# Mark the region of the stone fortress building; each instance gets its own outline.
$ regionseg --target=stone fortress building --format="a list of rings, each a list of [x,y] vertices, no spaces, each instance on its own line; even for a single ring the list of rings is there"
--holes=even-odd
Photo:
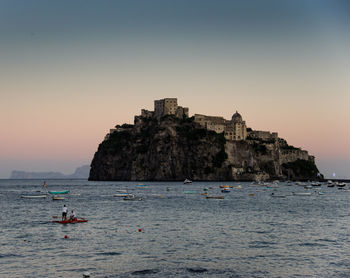
[[[199,114],[195,114],[194,117],[195,122],[199,123],[203,127],[209,130],[212,130],[218,133],[224,132],[224,135],[227,140],[245,140],[247,136],[247,129],[245,121],[243,121],[242,117],[237,111],[233,115],[231,120],[227,120],[222,117],[212,116],[208,116]]]
[[[148,118],[153,117],[158,119],[159,121],[161,117],[168,115],[174,115],[179,118],[188,117],[189,115],[189,108],[185,107],[178,106],[177,102],[177,98],[164,98],[166,99],[155,100],[154,103],[154,111],[150,111],[143,109],[141,111],[141,117],[145,117]],[[137,115],[135,118],[136,119]]]
[[[235,141],[244,140],[248,137],[252,139],[260,139],[264,140],[277,139],[279,135],[275,132],[271,133],[267,131],[259,131],[248,129],[240,114],[236,111],[232,116],[231,120],[227,120],[222,117],[216,116],[210,116],[198,114],[194,114],[194,121],[199,124],[204,128],[214,131],[217,133],[224,133],[225,139]],[[167,115],[174,115],[179,118],[182,119],[189,116],[189,108],[178,106],[177,98],[166,98],[154,101],[154,111],[150,111],[145,109],[141,109],[141,115],[135,117],[134,122],[136,126],[144,118],[155,118],[158,120]],[[106,135],[106,140],[111,133],[121,131],[128,127],[118,126],[114,129],[110,129],[110,133]]]

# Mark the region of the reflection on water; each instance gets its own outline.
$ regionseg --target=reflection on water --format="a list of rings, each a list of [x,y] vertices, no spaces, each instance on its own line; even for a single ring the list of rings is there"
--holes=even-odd
[[[138,187],[136,182],[90,182],[79,180],[47,180],[48,190],[71,190],[64,201],[52,201],[51,196],[45,199],[22,199],[21,194],[39,193],[43,181],[0,180],[1,229],[0,234],[0,277],[82,277],[83,271],[89,271],[92,277],[301,277],[348,277],[350,273],[350,247],[348,223],[350,223],[350,193],[323,185],[321,189],[324,195],[319,195],[315,188],[307,189],[296,185],[290,186],[280,182],[280,188],[269,188],[242,183],[242,188],[233,188],[230,193],[225,193],[225,199],[207,199],[202,194],[205,188],[209,188],[209,195],[222,195],[219,182],[196,182],[187,186],[177,182],[155,182],[143,183],[150,186]],[[63,204],[76,211],[78,217],[88,218],[89,222],[71,225],[52,224],[53,217],[60,217]],[[112,197],[121,190],[142,197],[143,201],[124,201],[122,197]],[[292,192],[312,192],[311,196],[293,196]],[[285,195],[285,198],[272,198],[271,193]],[[196,194],[183,194],[190,190],[195,190]],[[236,187],[238,183],[225,183]]]

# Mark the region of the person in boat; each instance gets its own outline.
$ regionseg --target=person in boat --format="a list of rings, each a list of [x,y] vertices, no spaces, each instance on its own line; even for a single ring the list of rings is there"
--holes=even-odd
[[[74,210],[72,210],[70,216],[70,220],[76,220],[77,218],[75,213]]]
[[[65,204],[62,209],[62,221],[65,220],[67,220],[67,215],[68,209]]]

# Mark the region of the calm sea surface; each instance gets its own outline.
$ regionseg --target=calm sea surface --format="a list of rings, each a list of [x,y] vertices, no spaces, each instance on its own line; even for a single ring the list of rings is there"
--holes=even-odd
[[[83,272],[89,271],[92,277],[350,277],[350,192],[323,185],[319,188],[305,189],[301,186],[280,183],[279,188],[267,188],[263,186],[253,186],[249,183],[238,183],[198,182],[188,185],[177,182],[147,182],[148,187],[138,187],[136,182],[90,182],[82,180],[47,180],[49,190],[71,190],[64,201],[53,201],[50,196],[44,199],[22,199],[21,194],[39,194],[43,180],[0,180],[0,277],[82,277]],[[88,219],[87,223],[63,225],[50,222],[60,215],[63,204],[76,211],[77,215]],[[218,187],[223,184],[241,185],[243,189],[232,189],[230,193],[225,193],[225,200],[207,199],[200,194],[208,186],[210,195],[223,195]],[[133,194],[144,197],[143,201],[126,201],[112,195],[126,189]],[[292,192],[311,192],[312,196],[292,196]],[[286,198],[271,197],[271,193],[286,195]],[[183,194],[187,190],[195,190],[196,194]],[[319,196],[318,191],[325,192]]]

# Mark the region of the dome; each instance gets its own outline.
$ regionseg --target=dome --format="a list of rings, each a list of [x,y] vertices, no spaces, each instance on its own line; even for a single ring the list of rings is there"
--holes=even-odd
[[[232,120],[234,122],[242,121],[242,117],[236,110],[236,112],[234,115],[233,113]]]

